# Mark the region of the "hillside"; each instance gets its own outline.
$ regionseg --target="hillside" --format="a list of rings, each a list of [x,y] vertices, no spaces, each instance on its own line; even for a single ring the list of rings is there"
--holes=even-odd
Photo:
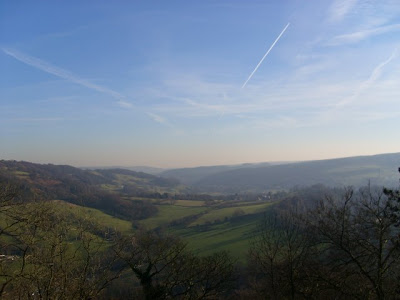
[[[261,192],[269,190],[275,190],[286,189],[298,186],[309,186],[315,184],[323,184],[329,186],[336,186],[341,187],[350,185],[355,186],[361,186],[366,184],[370,181],[374,185],[379,185],[394,186],[398,184],[394,178],[396,178],[397,167],[400,165],[400,153],[394,153],[369,156],[361,156],[335,159],[312,161],[275,165],[244,167],[228,170],[209,167],[207,170],[216,172],[199,172],[204,170],[200,168],[171,170],[162,174],[164,176],[169,174],[179,178],[184,176],[189,179],[185,182],[190,182],[191,186],[199,190],[209,192],[215,192],[236,193],[248,191],[255,192]]]
[[[255,168],[263,166],[269,166],[269,163],[263,163],[255,164],[245,163],[247,164],[232,165],[210,166],[205,166],[190,168],[185,168],[171,169],[160,173],[160,177],[161,176],[168,178],[175,178],[184,184],[188,185],[192,185],[206,177],[228,171],[241,169],[246,168]]]
[[[168,169],[159,168],[155,167],[143,166],[99,166],[95,167],[82,167],[82,169],[93,170],[102,169],[106,170],[107,169],[123,169],[130,170],[136,172],[140,172],[149,174],[154,175],[158,175],[163,172],[167,170]]]
[[[182,188],[177,180],[160,177],[141,172],[138,172],[125,169],[103,169],[85,170],[66,165],[38,164],[22,161],[10,161],[0,160],[0,181],[10,180],[14,180],[33,185],[40,189],[45,189],[49,192],[53,191],[57,193],[58,189],[70,187],[71,184],[76,185],[94,186],[108,190],[120,190],[127,186],[138,191],[155,192],[171,192],[177,189]]]
[[[21,161],[10,161],[0,160],[0,183],[5,182],[18,186],[22,197],[26,199],[32,199],[63,200],[72,203],[100,209],[105,212],[126,219],[141,219],[150,216],[158,211],[149,201],[142,201],[136,198],[148,195],[159,197],[166,193],[175,193],[185,189],[176,180],[168,179],[144,173],[122,169],[92,170],[85,170],[65,165],[39,164]]]

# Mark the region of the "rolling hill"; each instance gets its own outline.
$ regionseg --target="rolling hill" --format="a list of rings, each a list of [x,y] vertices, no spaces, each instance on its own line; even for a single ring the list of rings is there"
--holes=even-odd
[[[10,161],[0,160],[0,183],[8,183],[18,186],[20,196],[25,199],[62,200],[76,204],[99,209],[112,215],[126,219],[133,220],[145,218],[157,212],[157,208],[149,201],[143,201],[136,198],[150,195],[157,198],[166,193],[175,193],[186,189],[177,181],[172,179],[164,178],[140,172],[136,172],[124,169],[109,169],[85,170],[65,165],[39,164],[21,161]]]
[[[400,164],[400,153],[393,153],[368,156],[361,156],[335,159],[300,162],[275,165],[253,165],[250,167],[243,166],[239,167],[216,167],[194,168],[172,170],[162,173],[162,176],[173,176],[179,179],[185,178],[186,183],[200,191],[207,192],[220,192],[229,193],[252,192],[260,192],[272,190],[288,189],[297,186],[309,186],[315,184],[322,184],[333,187],[335,186],[340,187],[352,185],[356,187],[368,184],[369,181],[373,185],[397,186],[397,169]]]
[[[159,174],[160,176],[168,178],[176,178],[181,182],[186,185],[192,185],[206,177],[210,176],[224,172],[241,169],[248,168],[254,168],[258,167],[269,166],[269,163],[263,163],[255,164],[245,163],[247,164],[231,165],[209,166],[205,166],[190,168],[184,168],[172,169],[164,171]]]

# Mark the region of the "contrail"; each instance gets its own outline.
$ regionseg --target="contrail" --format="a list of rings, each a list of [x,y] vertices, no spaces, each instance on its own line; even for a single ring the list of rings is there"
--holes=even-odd
[[[114,98],[122,101],[125,97],[121,94],[115,91],[105,87],[93,83],[85,79],[81,78],[74,74],[68,71],[58,67],[50,64],[44,61],[39,59],[25,54],[18,51],[4,48],[0,48],[4,53],[10,56],[19,61],[38,69],[61,78],[99,92],[110,95]],[[122,102],[118,103],[123,106],[125,105],[129,105],[129,103],[124,101],[122,104]]]
[[[374,68],[374,69],[367,80],[361,83],[361,84],[355,92],[349,97],[344,99],[335,106],[337,107],[341,107],[345,105],[349,104],[359,97],[362,92],[370,87],[381,75],[383,68],[398,56],[398,48],[396,48],[388,59],[384,61]]]
[[[288,23],[276,39],[265,54],[260,61],[248,78],[244,83],[242,87],[243,88],[245,87],[247,83],[251,78],[257,70],[263,61],[275,45],[281,37],[288,27],[289,27],[290,23]]]

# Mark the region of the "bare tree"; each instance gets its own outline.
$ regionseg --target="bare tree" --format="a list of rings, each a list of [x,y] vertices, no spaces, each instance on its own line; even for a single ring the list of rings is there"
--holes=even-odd
[[[166,285],[169,288],[168,293],[169,297],[175,298],[194,299],[217,299],[227,295],[233,288],[236,281],[235,274],[234,262],[227,252],[221,251],[208,256],[200,257],[188,252],[178,261],[174,265],[167,280]]]
[[[249,283],[255,292],[245,291],[246,296],[274,299],[313,299],[329,298],[352,299],[391,299],[398,296],[398,281],[400,274],[400,240],[397,211],[393,211],[393,198],[397,199],[394,192],[388,196],[381,189],[374,189],[369,186],[356,192],[351,188],[344,189],[343,197],[327,196],[315,206],[314,204],[306,213],[302,214],[288,210],[275,211],[267,216],[256,239],[249,252],[249,267],[253,272],[253,277]]]
[[[115,249],[116,253],[126,264],[132,271],[139,280],[142,288],[145,299],[157,299],[162,297],[165,293],[165,288],[161,283],[168,275],[168,268],[178,260],[184,252],[186,244],[171,236],[164,236],[154,231],[148,231],[140,230],[134,235],[127,237],[121,237],[118,241]]]
[[[228,291],[231,287],[233,280],[233,262],[227,253],[223,252],[209,256],[199,257],[195,255],[187,249],[187,245],[178,238],[158,232],[141,230],[129,237],[121,237],[117,243],[115,250],[117,255],[125,262],[127,267],[130,268],[140,283],[142,290],[144,299],[164,299],[177,298],[181,297],[187,299],[207,299],[215,297]]]
[[[367,187],[355,195],[352,189],[347,189],[342,199],[338,200],[330,197],[320,203],[318,207],[308,215],[307,222],[309,229],[314,232],[318,246],[321,252],[319,261],[322,267],[319,274],[321,281],[325,286],[343,297],[363,299],[371,298],[382,299],[394,297],[395,280],[399,273],[400,250],[399,246],[398,231],[395,227],[396,221],[391,212],[389,202],[383,192]]]
[[[390,209],[391,209],[393,217],[397,219],[397,221],[396,226],[400,227],[400,189],[393,189],[383,188],[383,193],[388,197]],[[398,170],[400,174],[400,166]],[[400,179],[399,181],[399,188],[400,186]],[[400,238],[400,233],[399,235],[399,240]]]
[[[294,299],[304,297],[311,297],[313,290],[313,286],[312,273],[314,272],[312,260],[315,250],[302,223],[298,215],[294,211],[289,211],[284,213],[273,212],[265,216],[264,220],[261,226],[259,235],[255,237],[255,240],[249,252],[249,267],[252,271],[254,277],[252,287],[259,297],[271,299]]]

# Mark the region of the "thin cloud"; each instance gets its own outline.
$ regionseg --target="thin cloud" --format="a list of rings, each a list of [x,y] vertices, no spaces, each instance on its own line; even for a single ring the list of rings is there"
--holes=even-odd
[[[171,127],[171,124],[164,118],[154,113],[152,113],[148,112],[147,115],[154,121],[161,124]]]
[[[244,93],[243,90],[234,85],[229,86],[224,83],[219,84],[215,83],[210,84],[206,81],[198,79],[194,81],[190,79],[184,80],[180,80],[180,85],[165,85],[156,90],[150,97],[169,99],[169,101],[156,104],[156,109],[163,112],[164,114],[186,118],[195,117],[212,117],[229,116],[243,114],[260,114],[264,112],[270,113],[282,110],[293,109],[294,107],[314,109],[320,109],[334,106],[337,98],[343,98],[350,89],[348,86],[351,83],[342,84],[322,83],[318,84],[306,82],[300,82],[295,78],[294,80],[286,78],[273,83],[267,82],[255,86]],[[175,79],[171,81],[175,84]],[[330,95],[328,99],[326,95]]]
[[[400,24],[391,24],[393,25],[382,26],[366,30],[359,31],[334,37],[327,45],[334,46],[345,44],[351,44],[356,43],[371,37],[387,33],[389,32],[398,31],[400,30]]]
[[[329,13],[329,20],[333,22],[341,21],[352,9],[356,4],[358,0],[336,0],[332,5],[330,8]]]
[[[120,107],[125,108],[132,108],[133,106],[133,104],[132,103],[121,100],[117,101],[117,103]]]
[[[398,49],[395,49],[389,58],[381,63],[375,68],[374,69],[369,78],[366,82],[366,85],[367,87],[377,79],[379,78],[382,72],[382,69],[394,59],[398,56]]]
[[[27,122],[53,122],[66,120],[63,118],[14,118],[16,119],[11,119],[12,121]]]
[[[387,65],[394,59],[398,56],[398,49],[395,49],[389,58],[377,65],[371,73],[368,79],[361,83],[360,85],[353,95],[345,99],[338,103],[337,107],[339,107],[350,104],[352,102],[359,97],[360,94],[367,89],[381,76],[383,68]]]
[[[392,92],[394,84],[386,89],[384,85],[395,81],[396,75],[390,72],[384,82],[380,80],[386,67],[395,61],[396,51],[391,56],[373,67],[363,82],[349,78],[329,79],[324,77],[318,78],[314,81],[299,81],[297,76],[282,79],[272,83],[266,82],[256,85],[245,93],[233,83],[230,87],[224,83],[213,83],[197,78],[194,82],[191,77],[185,80],[179,79],[180,84],[166,85],[157,88],[151,98],[160,98],[167,99],[171,101],[159,102],[153,106],[155,110],[168,118],[172,118],[178,122],[191,118],[218,118],[222,113],[228,118],[237,117],[237,126],[253,126],[257,128],[293,128],[321,126],[321,124],[330,125],[340,120],[354,120],[352,108],[348,110],[338,106],[338,102],[344,99],[349,100],[349,105],[359,97],[360,93],[368,89],[368,93],[363,94],[363,105],[357,105],[360,120],[368,121],[368,117],[374,117],[368,112],[375,112],[377,108],[386,103],[395,102],[399,92],[389,94],[377,104],[376,99],[381,98],[383,91]],[[381,119],[392,117],[384,110],[376,117]],[[176,83],[173,77],[168,83]],[[223,89],[227,96],[223,97]],[[354,93],[359,89],[358,95]],[[163,122],[164,118],[157,120]],[[158,118],[153,115],[153,119]]]
[[[120,100],[126,98],[121,94],[108,88],[92,83],[87,80],[80,77],[64,69],[60,68],[40,59],[30,56],[18,51],[4,48],[1,48],[3,52],[17,60],[35,68],[58,77],[80,85],[93,90],[109,95],[116,99]]]
[[[184,99],[183,101],[188,104],[196,108],[208,111],[213,111],[219,114],[224,114],[227,109],[226,106],[222,105],[203,104],[195,101],[191,99]]]

